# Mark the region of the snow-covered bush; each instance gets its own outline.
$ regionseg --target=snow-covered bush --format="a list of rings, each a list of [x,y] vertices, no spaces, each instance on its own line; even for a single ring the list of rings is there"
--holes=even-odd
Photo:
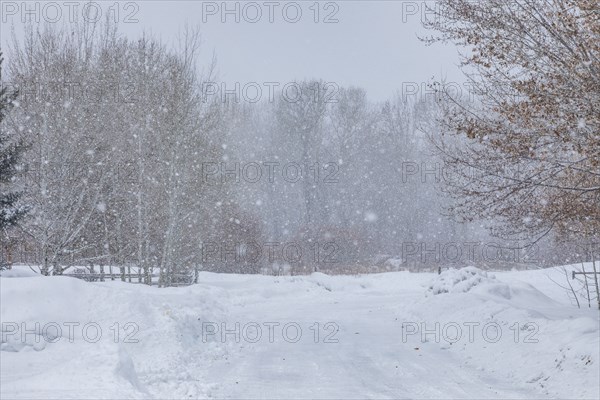
[[[428,287],[428,291],[435,295],[443,293],[455,293],[468,292],[474,287],[482,283],[490,283],[497,282],[493,274],[490,274],[475,267],[470,266],[465,268],[457,269],[451,268],[444,271],[434,279],[431,282]]]

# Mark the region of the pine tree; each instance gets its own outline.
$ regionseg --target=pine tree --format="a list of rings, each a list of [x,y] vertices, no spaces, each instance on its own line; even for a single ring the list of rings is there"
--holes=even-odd
[[[16,141],[12,140],[8,130],[2,123],[13,105],[18,93],[9,91],[7,87],[0,88],[0,234],[4,234],[7,228],[15,225],[20,218],[24,215],[26,211],[25,207],[17,205],[21,193],[11,188],[18,173],[18,164],[25,146],[22,140]],[[0,81],[2,78],[2,54],[0,51]]]

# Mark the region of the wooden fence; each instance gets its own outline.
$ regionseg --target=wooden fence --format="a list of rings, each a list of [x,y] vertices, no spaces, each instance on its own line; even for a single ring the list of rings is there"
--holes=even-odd
[[[90,282],[103,282],[108,280],[113,281],[120,280],[124,282],[139,284],[145,284],[145,276],[142,271],[135,273],[116,273],[112,272],[106,273],[104,271],[96,272],[90,272],[86,269],[79,269],[74,272],[61,274],[61,276],[66,276],[75,278]],[[166,286],[186,286],[193,283],[197,283],[198,273],[194,273],[193,282],[190,282],[190,276],[186,274],[178,274],[171,274],[171,278],[169,284]],[[151,285],[156,286],[159,284],[160,274],[154,273],[150,275],[151,279]]]

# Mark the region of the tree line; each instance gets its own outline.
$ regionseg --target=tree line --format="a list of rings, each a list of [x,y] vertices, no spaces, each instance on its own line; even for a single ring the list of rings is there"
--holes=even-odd
[[[371,102],[361,87],[337,87],[333,96],[327,90],[333,83],[315,79],[297,81],[294,100],[281,96],[255,103],[207,95],[206,89],[218,81],[215,60],[200,53],[199,31],[185,29],[176,47],[168,47],[155,38],[144,36],[136,40],[121,37],[115,26],[100,24],[68,27],[30,26],[22,42],[13,41],[8,72],[19,93],[3,88],[1,120],[4,133],[2,184],[12,187],[9,196],[3,194],[3,223],[3,240],[27,248],[27,261],[40,266],[43,274],[61,274],[73,265],[99,264],[141,269],[148,284],[155,269],[160,271],[160,284],[166,286],[197,269],[222,272],[307,273],[315,270],[370,265],[403,253],[406,243],[425,243],[425,265],[431,265],[427,245],[506,239],[516,248],[544,244],[544,258],[566,255],[554,243],[597,243],[600,208],[598,58],[599,24],[594,2],[545,1],[489,2],[449,1],[426,26],[440,33],[422,40],[430,43],[446,39],[468,48],[463,64],[477,100],[445,94],[443,82],[431,82],[438,94],[408,99],[401,94],[385,102]],[[278,250],[292,243],[295,256]]]

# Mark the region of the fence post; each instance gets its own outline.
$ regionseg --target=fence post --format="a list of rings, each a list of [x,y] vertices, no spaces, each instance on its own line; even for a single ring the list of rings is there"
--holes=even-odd
[[[91,276],[90,277],[90,281],[92,281],[92,282],[96,280],[96,277],[94,277],[95,273],[95,268],[93,263],[90,263],[90,272]]]

